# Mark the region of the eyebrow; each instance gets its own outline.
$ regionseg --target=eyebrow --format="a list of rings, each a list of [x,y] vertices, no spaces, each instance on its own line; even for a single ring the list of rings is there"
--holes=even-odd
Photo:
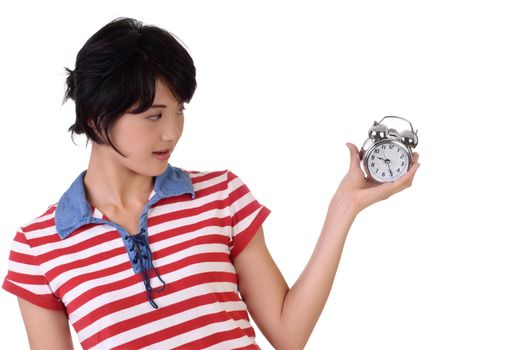
[[[151,106],[151,108],[156,107],[161,107],[166,108],[166,105],[160,104],[155,104]]]

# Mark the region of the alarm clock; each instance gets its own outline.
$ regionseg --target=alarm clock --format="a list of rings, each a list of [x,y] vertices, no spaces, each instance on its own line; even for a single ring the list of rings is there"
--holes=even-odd
[[[412,164],[412,149],[416,147],[418,143],[417,129],[415,132],[410,121],[404,118],[396,116],[386,116],[378,122],[374,121],[373,125],[368,132],[368,137],[364,143],[360,151],[360,158],[363,164],[363,168],[367,175],[367,179],[382,183],[395,181],[406,173]],[[388,118],[394,118],[402,120],[406,122],[410,125],[410,130],[406,130],[399,132],[395,129],[386,127],[382,122]]]

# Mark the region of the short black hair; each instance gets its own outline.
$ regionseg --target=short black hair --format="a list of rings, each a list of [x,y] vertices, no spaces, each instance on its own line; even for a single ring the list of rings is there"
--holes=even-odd
[[[76,108],[76,121],[69,127],[70,135],[86,133],[87,139],[100,144],[108,143],[119,153],[124,156],[111,142],[108,131],[118,118],[128,111],[140,114],[152,106],[155,96],[156,80],[161,79],[165,82],[173,95],[182,104],[190,101],[196,88],[196,71],[192,58],[176,37],[164,29],[150,25],[143,25],[141,21],[131,18],[119,17],[110,22],[89,38],[77,54],[75,70],[67,69],[66,88],[63,103],[70,99],[74,100]],[[136,103],[138,107],[130,111],[131,107]],[[98,135],[104,135],[103,139]]]

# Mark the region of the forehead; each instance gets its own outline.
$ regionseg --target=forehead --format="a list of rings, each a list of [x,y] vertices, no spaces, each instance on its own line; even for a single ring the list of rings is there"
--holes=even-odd
[[[158,78],[155,83],[154,100],[149,108],[153,108],[156,105],[165,105],[163,106],[176,105],[182,104],[171,91],[168,84],[162,79]],[[138,112],[132,112],[140,106],[141,100],[137,100],[126,112],[133,114]]]
[[[168,86],[163,80],[164,79],[157,79],[156,81],[155,96],[154,103],[152,104],[179,104],[180,102],[172,93]]]

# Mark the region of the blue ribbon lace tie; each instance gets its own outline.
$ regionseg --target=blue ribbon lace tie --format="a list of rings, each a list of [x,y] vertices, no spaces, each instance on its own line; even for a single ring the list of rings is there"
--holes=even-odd
[[[147,237],[143,233],[146,231],[142,228],[138,234],[134,235],[126,236],[125,239],[132,239],[132,247],[128,250],[133,251],[136,249],[133,260],[133,264],[140,263],[140,272],[146,291],[149,302],[156,310],[158,307],[152,296],[152,292],[162,292],[165,288],[166,284],[159,274],[152,261],[152,253],[147,242]],[[155,289],[151,287],[151,275],[150,271],[152,269],[163,285]]]

